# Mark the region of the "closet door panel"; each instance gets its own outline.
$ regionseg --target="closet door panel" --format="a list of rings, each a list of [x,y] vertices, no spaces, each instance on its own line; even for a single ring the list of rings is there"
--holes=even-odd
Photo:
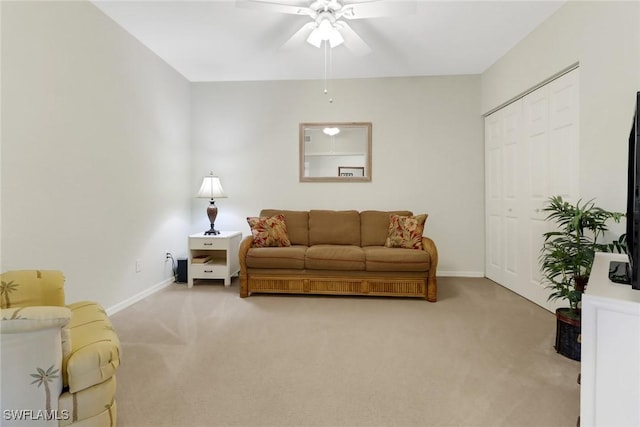
[[[486,214],[485,233],[490,237],[486,239],[485,252],[485,273],[487,277],[499,283],[503,283],[503,154],[503,142],[502,112],[497,112],[485,119],[485,170]]]
[[[522,132],[522,102],[516,102],[503,109],[503,117],[502,121],[504,134],[503,138],[504,202],[503,214],[504,218],[504,258],[505,262],[503,274],[504,280],[503,285],[517,292],[520,273],[523,268],[518,249],[522,238],[522,196],[521,192],[522,184],[522,171],[519,166],[522,160],[521,136]]]
[[[578,98],[577,73],[571,73],[549,84],[550,125],[549,123],[551,178],[552,185],[551,194],[556,194],[575,201],[578,196],[578,182],[577,177],[579,172],[578,139],[579,135],[578,126]]]

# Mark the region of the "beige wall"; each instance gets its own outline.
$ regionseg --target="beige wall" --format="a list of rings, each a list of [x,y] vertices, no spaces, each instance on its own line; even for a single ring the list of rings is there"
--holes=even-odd
[[[426,234],[435,240],[440,252],[439,271],[443,274],[482,275],[484,270],[484,161],[482,121],[480,114],[479,76],[387,78],[330,81],[330,95],[324,96],[322,81],[299,81],[220,83],[198,83],[192,85],[192,103],[193,171],[191,187],[194,195],[203,176],[211,171],[221,176],[228,198],[219,200],[219,228],[239,230],[249,235],[246,217],[257,215],[262,208],[306,209],[408,209],[418,213],[429,213]],[[368,121],[373,123],[373,178],[371,183],[300,183],[298,176],[298,123],[320,121]],[[208,229],[205,213],[206,200],[194,199],[192,213],[193,231]],[[328,96],[334,97],[334,103],[328,103]]]
[[[485,72],[481,75],[482,95],[481,111],[485,113],[574,63],[579,63],[580,84],[580,191],[583,198],[597,198],[600,204],[607,208],[624,211],[626,207],[626,177],[627,143],[632,121],[635,92],[640,90],[640,1],[570,1]]]
[[[2,151],[1,164],[2,202],[1,269],[37,268],[64,270],[67,280],[67,300],[93,299],[111,308],[167,281],[173,275],[164,258],[165,250],[184,251],[190,207],[186,190],[189,184],[189,83],[88,2],[0,2],[2,13]],[[135,263],[139,258],[143,270],[136,274]]]

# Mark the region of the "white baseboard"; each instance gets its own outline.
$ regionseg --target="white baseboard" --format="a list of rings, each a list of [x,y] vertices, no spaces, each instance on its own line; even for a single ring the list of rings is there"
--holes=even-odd
[[[107,316],[110,316],[122,310],[147,297],[174,283],[174,278],[170,277],[159,283],[129,298],[106,309]]]
[[[436,276],[439,277],[462,277],[477,278],[481,278],[485,277],[484,271],[442,271],[438,270]]]
[[[107,315],[110,316],[124,309],[149,296],[174,283],[174,278],[170,277],[159,283],[129,298],[106,309]],[[481,278],[485,277],[484,272],[470,271],[437,271],[437,277],[458,277]]]

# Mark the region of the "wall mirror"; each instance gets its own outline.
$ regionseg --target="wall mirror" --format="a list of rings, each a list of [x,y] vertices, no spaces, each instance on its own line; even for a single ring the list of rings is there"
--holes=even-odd
[[[370,182],[372,174],[371,168],[372,138],[372,124],[369,122],[335,123],[301,123],[299,129],[300,162],[299,166],[301,182]]]

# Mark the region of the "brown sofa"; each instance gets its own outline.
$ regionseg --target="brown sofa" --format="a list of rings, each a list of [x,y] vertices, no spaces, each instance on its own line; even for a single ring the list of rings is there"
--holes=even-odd
[[[388,248],[384,246],[388,234],[391,213],[405,216],[413,214],[408,211],[334,211],[326,210],[294,211],[269,209],[261,211],[260,216],[265,218],[283,213],[291,246],[283,247],[253,247],[253,236],[244,237],[239,250],[240,269],[240,296],[244,298],[253,293],[272,293],[366,295],[420,297],[432,302],[437,301],[437,286],[436,273],[438,258],[436,246],[430,238],[422,237],[423,249]]]

